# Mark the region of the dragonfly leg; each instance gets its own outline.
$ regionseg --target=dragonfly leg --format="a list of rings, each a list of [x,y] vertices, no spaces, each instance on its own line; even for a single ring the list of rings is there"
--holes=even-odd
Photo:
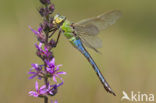
[[[58,43],[60,36],[62,31],[60,29],[58,35],[55,45],[53,46],[56,47]]]
[[[53,34],[58,30],[56,28],[49,36],[49,38],[51,38]]]

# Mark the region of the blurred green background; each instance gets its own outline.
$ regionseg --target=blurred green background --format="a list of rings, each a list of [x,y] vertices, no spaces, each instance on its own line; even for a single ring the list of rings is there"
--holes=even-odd
[[[102,56],[89,49],[88,50],[91,54],[107,80],[117,95],[116,97],[113,96],[105,91],[92,68],[86,59],[75,49],[71,45],[65,37],[61,36],[58,46],[54,51],[57,64],[63,64],[62,70],[66,71],[67,75],[63,77],[65,82],[63,86],[59,89],[58,94],[54,97],[50,98],[54,100],[56,99],[61,103],[121,103],[122,91],[126,91],[130,95],[130,91],[145,93],[156,93],[156,22],[156,0],[52,0],[55,4],[56,9],[55,13],[59,13],[66,16],[70,21],[76,22],[82,19],[94,16],[113,9],[119,9],[122,13],[122,17],[116,23],[106,30],[101,33],[101,37],[103,41],[103,48],[99,49],[102,53]],[[0,84],[0,103],[43,103],[43,100],[28,96],[28,92],[34,89],[35,80],[28,80],[29,75],[27,73],[32,63],[41,63],[40,59],[35,54],[35,49],[34,44],[36,41],[34,34],[29,30],[28,26],[30,25],[34,28],[37,28],[42,19],[40,17],[37,11],[40,5],[39,0],[0,0]]]

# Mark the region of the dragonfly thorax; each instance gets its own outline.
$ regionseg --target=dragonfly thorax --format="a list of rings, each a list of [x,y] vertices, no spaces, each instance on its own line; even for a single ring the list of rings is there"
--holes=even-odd
[[[75,37],[74,32],[74,28],[73,30],[72,23],[69,21],[67,20],[66,19],[61,27],[61,31],[62,30],[64,34],[67,38],[68,39],[72,38],[74,35]]]

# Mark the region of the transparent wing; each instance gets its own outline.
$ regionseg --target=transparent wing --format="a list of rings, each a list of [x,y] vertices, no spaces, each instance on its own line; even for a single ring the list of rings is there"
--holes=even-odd
[[[100,31],[105,29],[116,22],[117,19],[121,16],[121,12],[117,10],[112,10],[114,11],[110,11],[96,17],[91,18],[87,19],[85,19],[79,22],[74,24],[74,29],[76,33],[81,39],[84,44],[88,47],[96,51],[97,53],[97,48],[101,48],[102,46],[102,41],[95,35],[99,34]]]
[[[99,32],[98,28],[94,25],[86,25],[88,26],[84,25],[85,26],[81,25],[76,25],[78,26],[74,26],[74,29],[76,33],[81,39],[81,40],[83,43],[84,44],[88,47],[92,49],[97,52],[100,52],[96,49],[98,48],[101,48],[102,46],[102,41],[96,36]]]
[[[88,47],[92,49],[97,52],[99,52],[97,49],[102,47],[102,40],[96,36],[97,37],[91,36],[86,36],[88,35],[85,36],[81,37],[83,36],[79,36],[83,44],[84,44]]]
[[[97,26],[95,27],[98,28],[99,31],[102,30],[106,29],[108,27],[116,22],[116,20],[118,20],[121,15],[121,12],[117,10],[114,10],[110,11],[96,17],[91,18],[87,19],[85,19],[75,24],[78,25],[83,25],[85,28],[85,26],[87,27],[91,25]]]
[[[84,36],[82,35],[86,36],[84,35],[93,36],[97,36],[95,35],[99,34],[99,30],[96,26],[92,24],[87,24],[89,25],[75,25],[74,28],[75,32],[79,35]]]

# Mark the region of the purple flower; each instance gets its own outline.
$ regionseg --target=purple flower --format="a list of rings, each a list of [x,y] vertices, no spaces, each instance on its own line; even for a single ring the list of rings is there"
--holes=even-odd
[[[62,84],[63,86],[63,80],[62,82],[58,84],[50,85],[49,91],[48,92],[50,96],[54,96],[57,92],[59,86],[60,87]]]
[[[36,42],[35,44],[36,48],[40,51],[42,51],[42,43],[39,43],[38,46]]]
[[[35,45],[38,50],[37,53],[38,56],[44,59],[51,59],[53,56],[51,51],[48,50],[52,47],[48,46],[44,46],[46,47],[42,48],[42,43],[41,42],[37,45],[36,43]]]
[[[29,94],[31,96],[37,97],[42,96],[47,94],[48,89],[46,89],[46,85],[43,85],[43,86],[39,88],[37,80],[35,84],[36,91],[30,91]]]
[[[32,26],[29,26],[29,27],[34,34],[36,35],[38,40],[43,43],[45,42],[45,38],[46,38],[44,34],[42,33],[43,29],[40,27],[39,26],[38,31],[35,30],[30,27]]]
[[[44,96],[48,94],[52,96],[54,96],[57,92],[57,88],[62,85],[63,85],[63,82],[62,82],[59,84],[49,85],[51,84],[47,83],[47,87],[46,89],[46,85],[44,85],[39,88],[38,83],[36,80],[35,87],[36,91],[30,91],[29,94],[31,96],[37,97],[42,96]]]
[[[53,100],[50,101],[52,102],[50,103],[58,103],[58,101],[56,100],[53,102]]]
[[[55,66],[55,58],[54,58],[50,61],[46,60],[46,62],[49,68],[53,68],[54,70]]]
[[[33,75],[29,77],[29,79],[33,79],[34,77],[38,76],[38,79],[41,79],[42,75],[41,74],[42,70],[42,66],[37,64],[32,64],[32,67],[28,73],[28,74],[32,74]],[[31,72],[34,70],[35,70],[35,72]]]
[[[38,35],[42,34],[42,28],[40,27],[39,26],[38,31],[35,30],[31,28],[31,26],[28,27],[32,30],[31,31],[36,35]]]
[[[49,50],[49,48],[52,48],[48,46],[46,48],[46,45],[43,49],[42,46],[44,45],[40,42],[38,46],[36,42],[35,45],[38,50],[39,51],[43,53],[43,55],[49,56],[51,53]]]
[[[62,74],[64,74],[65,76],[66,72],[62,72],[64,71],[59,72],[60,68],[59,67],[63,65],[55,65],[55,58],[54,58],[50,61],[46,61],[48,67],[46,69],[51,76],[52,76],[53,80],[53,81],[57,83],[56,77],[60,78],[62,81],[64,80],[59,76]]]

